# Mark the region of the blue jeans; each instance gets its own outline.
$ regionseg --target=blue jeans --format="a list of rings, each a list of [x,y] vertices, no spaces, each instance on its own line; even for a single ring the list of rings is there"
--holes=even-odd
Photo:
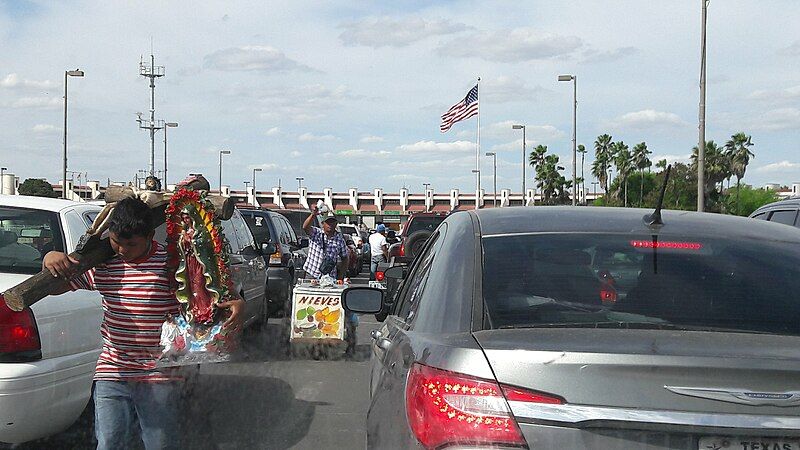
[[[384,262],[384,259],[382,255],[379,257],[375,257],[371,258],[370,267],[370,281],[374,281],[376,272],[377,272],[378,264]]]
[[[141,437],[146,450],[179,448],[182,437],[179,420],[180,383],[176,382],[167,382],[155,383],[128,381],[94,381],[95,432],[98,443],[97,450],[131,448],[134,437],[134,426],[138,418]]]

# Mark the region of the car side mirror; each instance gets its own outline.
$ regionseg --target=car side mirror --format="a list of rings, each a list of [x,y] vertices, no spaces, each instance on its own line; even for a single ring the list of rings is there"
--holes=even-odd
[[[277,248],[276,244],[269,242],[263,242],[261,245],[261,251],[262,255],[271,255],[277,252]]]
[[[298,239],[300,240],[298,244],[299,248],[307,248],[309,245],[309,239],[306,237]]]
[[[383,290],[375,288],[363,287],[352,287],[342,291],[342,301],[345,308],[353,312],[363,314],[374,314],[380,312],[383,307]]]
[[[404,266],[394,266],[384,271],[385,278],[391,278],[397,280],[401,280],[405,278],[407,274],[407,268]]]

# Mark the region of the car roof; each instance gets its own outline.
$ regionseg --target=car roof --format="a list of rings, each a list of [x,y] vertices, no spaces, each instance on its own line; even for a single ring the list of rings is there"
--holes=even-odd
[[[752,213],[751,214],[751,218],[752,215],[762,211],[775,209],[783,207],[790,206],[796,207],[800,206],[800,197],[793,197],[781,200],[761,206]]]
[[[78,206],[93,206],[100,209],[99,205],[77,202],[69,200],[54,198],[20,195],[0,195],[0,205],[7,206],[36,209],[54,212],[59,212],[66,208]]]
[[[644,221],[643,216],[653,213],[653,209],[599,207],[533,206],[490,209],[468,212],[477,219],[483,236],[493,235],[547,232],[590,232],[648,234],[665,234],[714,237],[723,236],[729,239],[766,239],[800,243],[800,230],[793,227],[731,215],[686,211],[662,210],[663,226],[650,228]],[[460,220],[464,215],[456,214],[449,220]]]

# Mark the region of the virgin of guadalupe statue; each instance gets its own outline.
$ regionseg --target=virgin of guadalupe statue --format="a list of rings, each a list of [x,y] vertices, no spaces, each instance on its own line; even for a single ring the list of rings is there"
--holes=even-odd
[[[184,304],[185,314],[189,322],[207,325],[214,322],[215,305],[219,302],[221,296],[219,289],[215,286],[213,272],[217,270],[213,250],[209,251],[210,237],[206,228],[199,220],[194,220],[197,213],[191,205],[187,205],[181,211],[181,229],[177,244],[180,254],[180,263],[175,274],[178,285],[176,295],[179,301]]]

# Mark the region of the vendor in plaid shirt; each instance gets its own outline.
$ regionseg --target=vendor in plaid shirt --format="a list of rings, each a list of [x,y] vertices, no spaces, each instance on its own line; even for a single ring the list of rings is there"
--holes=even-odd
[[[337,263],[335,267],[328,273],[331,277],[341,279],[345,276],[349,261],[348,249],[341,233],[336,230],[338,220],[334,215],[325,219],[321,228],[312,226],[314,216],[320,215],[317,205],[313,205],[311,213],[302,226],[309,237],[309,245],[308,256],[304,268],[308,277],[318,279],[323,275],[321,269],[325,255]]]

